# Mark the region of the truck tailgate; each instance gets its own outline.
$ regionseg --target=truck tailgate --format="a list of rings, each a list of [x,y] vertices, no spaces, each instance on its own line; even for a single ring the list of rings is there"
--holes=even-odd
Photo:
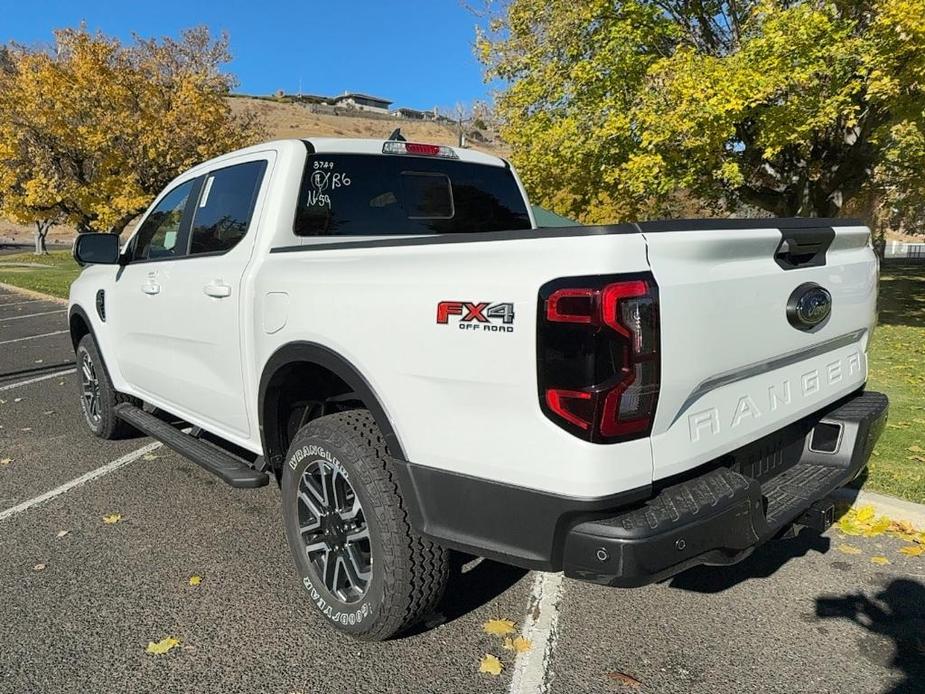
[[[777,220],[767,220],[768,227],[758,229],[761,219],[744,224],[730,221],[696,222],[686,229],[683,222],[640,224],[648,246],[649,262],[659,288],[661,320],[661,389],[652,435],[654,479],[664,478],[720,456],[815,411],[864,385],[867,375],[866,349],[876,312],[878,262],[869,243],[869,229],[849,220]],[[823,288],[831,297],[829,317],[812,326],[825,309]],[[812,315],[813,299],[822,304],[819,313]],[[806,300],[797,308],[796,303],[806,294]]]

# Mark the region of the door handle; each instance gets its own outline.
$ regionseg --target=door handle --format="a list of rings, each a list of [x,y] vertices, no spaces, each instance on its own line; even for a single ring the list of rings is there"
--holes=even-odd
[[[216,298],[225,298],[230,296],[232,292],[232,288],[231,286],[219,281],[215,281],[203,287],[204,293],[208,296]]]
[[[155,295],[159,293],[161,288],[159,284],[153,282],[149,282],[142,285],[142,291],[146,294],[151,295]]]

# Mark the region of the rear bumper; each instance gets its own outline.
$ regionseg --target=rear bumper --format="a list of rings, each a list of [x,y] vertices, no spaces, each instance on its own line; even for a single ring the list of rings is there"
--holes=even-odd
[[[613,586],[634,587],[662,580],[698,564],[725,565],[742,560],[758,545],[779,534],[797,521],[813,504],[854,479],[866,465],[874,445],[886,423],[889,399],[881,393],[865,392],[852,397],[800,424],[777,441],[764,440],[742,450],[700,475],[665,488],[643,505],[603,518],[579,522],[565,533],[562,566],[567,576]]]

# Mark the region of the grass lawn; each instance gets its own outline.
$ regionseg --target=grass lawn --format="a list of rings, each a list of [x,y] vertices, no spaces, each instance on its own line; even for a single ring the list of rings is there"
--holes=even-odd
[[[887,265],[882,268],[880,291],[880,319],[870,350],[870,388],[884,392],[891,398],[889,423],[874,452],[864,484],[866,488],[925,504],[925,264],[915,265]],[[58,251],[42,258],[28,253],[0,256],[0,282],[67,298],[69,283],[77,276],[80,270],[68,252]],[[12,267],[8,263],[40,263],[44,268]]]
[[[870,389],[885,392],[890,397],[890,415],[888,425],[875,450],[870,463],[865,488],[908,499],[920,503],[925,503],[925,264],[913,265],[884,265],[881,269],[879,324],[874,333],[870,351]]]
[[[61,298],[68,298],[69,285],[78,275],[81,269],[73,259],[70,251],[54,251],[45,256],[37,256],[29,252],[6,255],[0,255],[0,282],[48,294]],[[27,264],[43,266],[41,267],[26,267]]]

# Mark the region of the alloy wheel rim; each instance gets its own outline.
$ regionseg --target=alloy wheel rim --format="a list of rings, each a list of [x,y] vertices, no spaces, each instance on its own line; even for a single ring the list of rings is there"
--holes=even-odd
[[[99,380],[92,360],[89,354],[84,352],[81,359],[81,377],[82,393],[81,397],[85,412],[93,424],[99,423],[101,417],[101,404]]]
[[[358,497],[342,469],[326,461],[313,461],[303,473],[299,483],[298,500],[299,531],[308,560],[328,590],[345,603],[356,603],[366,594],[372,575],[372,559],[368,524]]]

